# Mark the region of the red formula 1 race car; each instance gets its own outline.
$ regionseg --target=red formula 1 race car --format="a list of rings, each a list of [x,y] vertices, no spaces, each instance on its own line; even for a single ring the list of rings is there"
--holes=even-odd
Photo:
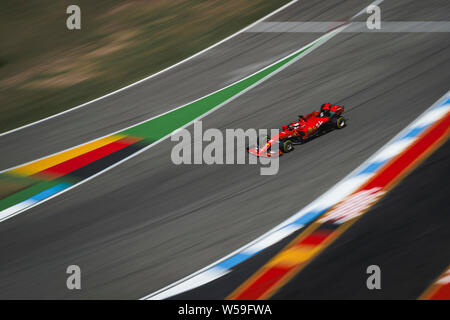
[[[298,121],[282,126],[280,132],[272,137],[267,136],[259,139],[258,146],[247,148],[248,152],[254,155],[267,157],[279,155],[292,151],[295,145],[304,143],[318,136],[333,130],[343,128],[345,125],[345,120],[342,114],[344,110],[344,106],[342,106],[327,103],[322,105],[320,111],[313,112],[305,116],[299,115]],[[275,143],[279,144],[278,152],[276,151],[272,151],[272,148]]]

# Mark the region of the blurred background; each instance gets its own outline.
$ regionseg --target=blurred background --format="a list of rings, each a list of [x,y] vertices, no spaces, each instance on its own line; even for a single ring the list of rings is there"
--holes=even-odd
[[[445,27],[450,19],[450,0],[380,0],[382,26],[391,26],[391,31],[347,30],[330,37],[319,48],[311,45],[324,33],[304,31],[305,22],[333,27],[362,11],[353,21],[364,28],[368,16],[363,9],[374,0],[300,0],[268,17],[263,22],[214,48],[148,81],[77,110],[0,137],[0,210],[19,214],[0,223],[0,299],[137,299],[186,277],[249,243],[307,206],[348,175],[450,90],[450,40],[448,31],[411,32],[409,23]],[[123,87],[187,58],[284,5],[286,0],[182,0],[127,1],[6,0],[0,1],[0,133],[87,102]],[[450,141],[436,151],[279,291],[273,299],[349,298],[418,299],[448,268],[450,257],[450,217],[446,198],[450,192],[446,179],[450,174]],[[137,155],[142,145],[110,153],[85,165],[75,174],[62,176],[66,186],[82,180],[83,184],[50,200],[49,190],[63,180],[44,180],[35,174],[60,165],[75,169],[74,156],[62,159],[57,152],[97,139],[195,100],[243,78],[306,46],[312,52],[202,119],[203,129],[212,128],[278,128],[299,115],[318,110],[323,102],[345,105],[346,128],[314,139],[281,158],[278,175],[261,177],[258,165],[175,165],[170,158],[175,142],[164,141]],[[224,299],[303,230],[299,229],[284,240],[240,264],[226,276],[185,294],[185,298]],[[75,264],[83,269],[82,291],[66,290],[66,266]],[[50,155],[56,156],[39,170],[20,176],[8,169]],[[375,264],[382,269],[382,291],[368,291],[366,267]],[[81,7],[81,30],[67,30],[67,6],[75,4]],[[37,195],[42,204],[31,208],[28,201]],[[131,154],[133,158],[116,165]],[[276,33],[266,27],[277,26]],[[292,31],[292,24],[302,28]]]
[[[120,88],[167,67],[207,47],[233,33],[284,4],[287,0],[153,0],[149,1],[139,0],[130,1],[108,0],[84,1],[62,0],[41,0],[37,1],[17,0],[3,0],[0,4],[0,38],[2,42],[0,52],[0,133],[83,103]],[[74,3],[81,8],[81,30],[67,30],[66,20],[69,16],[65,9]]]

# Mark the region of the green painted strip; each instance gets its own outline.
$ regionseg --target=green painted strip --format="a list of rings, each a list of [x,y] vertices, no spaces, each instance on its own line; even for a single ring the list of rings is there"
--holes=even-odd
[[[151,143],[157,141],[189,123],[220,105],[231,99],[258,82],[269,76],[310,49],[319,42],[319,39],[308,46],[295,52],[282,60],[266,68],[225,88],[175,110],[127,129],[120,132],[122,134],[141,137],[145,139],[145,143]],[[41,181],[27,188],[0,200],[0,211],[21,202],[41,192],[62,182],[68,182],[63,178],[50,181]],[[71,181],[72,185],[77,181]]]
[[[0,177],[0,199],[4,198],[19,191],[29,187],[39,181],[26,177],[18,176],[7,174],[2,174]]]
[[[52,181],[43,181],[36,184],[28,188],[18,192],[10,196],[0,200],[0,210],[3,210],[14,205],[23,201],[59,183],[55,180]]]
[[[63,182],[73,184],[77,182],[73,181],[68,181],[68,179],[57,179],[49,181],[42,181],[38,182],[27,188],[13,194],[0,200],[0,211],[10,207],[23,201],[45,190]]]
[[[230,99],[282,67],[312,47],[315,43],[299,51],[294,53],[281,61],[263,70],[228,87],[214,93],[199,100],[161,116],[120,132],[121,134],[125,134],[144,137],[153,142],[162,138],[192,121]]]

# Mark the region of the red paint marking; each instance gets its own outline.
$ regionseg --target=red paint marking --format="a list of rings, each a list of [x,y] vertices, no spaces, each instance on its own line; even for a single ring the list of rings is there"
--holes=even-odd
[[[296,246],[301,245],[317,245],[323,242],[325,239],[329,237],[332,232],[330,232],[332,231],[316,230],[301,241],[300,242],[296,244]]]
[[[441,275],[438,280],[433,283],[431,287],[427,291],[422,299],[425,300],[450,300],[450,267]]]
[[[54,179],[67,174],[86,165],[106,156],[126,147],[140,140],[140,139],[132,137],[126,137],[81,155],[44,170],[35,174],[41,177]]]
[[[450,127],[450,115],[448,115],[426,132],[424,136],[420,137],[415,143],[399,156],[385,168],[372,180],[368,184],[364,186],[364,189],[370,189],[376,187],[384,187],[395,178],[401,175],[401,173],[405,171],[412,162],[425,152],[444,135],[446,134]]]
[[[255,300],[259,299],[266,293],[267,289],[271,287],[275,284],[287,273],[295,267],[287,267],[275,266],[266,270],[253,282],[236,296],[231,299],[236,300]]]
[[[431,296],[426,299],[429,300],[450,300],[450,283],[445,284],[447,285],[443,285],[438,288]]]

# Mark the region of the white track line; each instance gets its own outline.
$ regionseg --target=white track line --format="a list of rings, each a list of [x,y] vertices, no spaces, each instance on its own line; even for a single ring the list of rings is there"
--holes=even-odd
[[[450,33],[450,21],[381,21],[381,29],[369,29],[366,24],[366,22],[351,22],[350,26],[343,33]],[[267,22],[261,22],[245,32],[250,33],[325,33],[333,27],[343,23],[338,21],[325,21],[321,22],[317,21],[294,21],[285,22],[269,21]]]
[[[302,51],[312,45],[313,46],[275,71],[272,72],[252,85],[205,113],[178,129],[186,128],[195,122],[203,118],[239,97],[247,92],[280,72],[310,53],[325,43],[346,28],[348,26],[344,25],[322,36],[290,54],[276,61],[270,65],[226,87],[216,91],[220,91],[232,85],[267,69],[294,54],[297,52]],[[171,136],[174,133],[172,132],[135,153],[91,176],[57,193],[26,208],[17,208],[21,210],[12,212],[8,215],[3,217],[0,222],[2,222],[50,200],[80,185],[85,183],[106,172],[112,169],[126,161],[140,154]],[[106,136],[121,132],[139,124],[136,124],[107,135]],[[22,166],[24,164],[0,171],[0,173]],[[156,117],[143,121],[140,123],[146,122]],[[182,106],[165,113],[167,113],[184,106]],[[206,96],[208,96],[215,93],[212,93]],[[199,100],[205,97],[198,99]]]
[[[360,172],[370,164],[377,161],[387,150],[408,132],[417,127],[423,117],[426,117],[431,114],[435,115],[434,122],[449,112],[450,112],[450,104],[447,104],[443,107],[432,110],[437,106],[450,99],[450,90],[442,97],[407,126],[392,138],[382,147],[360,165],[331,188],[299,211],[287,219],[257,238],[220,259],[193,273],[154,292],[140,299],[143,300],[156,300],[169,298],[193,289],[193,279],[202,279],[201,285],[200,282],[196,287],[205,284],[205,278],[209,277],[211,282],[232,271],[229,269],[217,268],[219,264],[243,252],[253,253],[267,248],[277,242],[269,240],[276,234],[276,239],[280,240],[291,234],[302,227],[298,225],[295,228],[294,222],[309,212],[322,208],[326,209],[331,207],[353,192],[370,178],[374,174],[361,174]],[[438,113],[434,110],[444,110],[444,112]],[[399,153],[403,149],[398,149]]]
[[[350,20],[352,20],[365,13],[366,13],[366,10],[371,6],[378,6],[385,0],[376,0],[369,5],[360,11],[356,14],[351,17]]]
[[[332,37],[338,33],[335,32],[330,32],[322,36],[311,42],[299,49],[285,56],[265,67],[251,74],[228,85],[192,101],[159,114],[152,117],[126,127],[85,142],[79,144],[75,146],[65,149],[56,152],[30,161],[0,170],[0,174],[29,164],[76,148],[81,146],[101,139],[115,134],[119,134],[124,131],[162,116],[189,105],[228,88],[265,70],[280,62],[296,52],[301,51],[316,42],[319,42],[323,39],[327,39],[306,52],[276,71],[271,73],[269,76],[275,75],[277,73],[293,62],[298,60],[307,54],[311,52],[330,39],[326,37]],[[167,137],[186,127],[184,126],[177,129],[169,135]],[[214,110],[213,109],[204,114],[201,118]],[[338,32],[341,32],[346,26],[340,28]],[[252,86],[243,91],[243,93],[247,91],[254,86]],[[253,85],[259,84],[259,81]],[[195,119],[199,120],[200,118]]]
[[[185,59],[160,71],[131,84],[107,94],[77,106],[64,111],[39,120],[19,127],[2,133],[1,132],[0,137],[26,128],[40,123],[62,115],[76,110],[92,103],[100,100],[137,85],[145,81],[155,77],[176,67],[206,52],[235,37],[240,34],[244,32],[258,23],[266,19],[290,6],[299,0],[294,0],[290,2],[272,12],[253,23],[233,34],[209,47],[208,47]]]

